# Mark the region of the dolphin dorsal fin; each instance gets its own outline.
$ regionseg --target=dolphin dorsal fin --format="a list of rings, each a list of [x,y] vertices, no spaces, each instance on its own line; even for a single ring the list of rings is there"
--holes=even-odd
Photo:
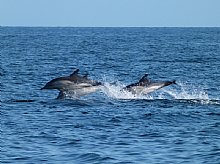
[[[86,73],[83,77],[87,79],[88,77],[88,73]]]
[[[79,70],[80,69],[76,69],[70,76],[73,76],[78,74]]]
[[[148,84],[150,83],[150,80],[147,78],[148,74],[145,74],[139,81],[139,83]]]

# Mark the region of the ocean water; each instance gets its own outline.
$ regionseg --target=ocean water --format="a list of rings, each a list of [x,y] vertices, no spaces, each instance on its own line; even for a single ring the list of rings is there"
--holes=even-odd
[[[1,129],[0,142],[1,148],[0,159],[1,163],[71,163],[82,164],[86,163],[93,164],[120,164],[171,163],[218,164],[220,160],[220,28],[52,28],[0,27],[0,87]],[[82,74],[89,73],[89,78],[105,83],[105,89],[99,92],[76,99],[70,95],[67,99],[57,100],[58,91],[50,90],[40,90],[47,82],[54,78],[71,74],[78,67]],[[131,83],[137,82],[145,73],[149,74],[150,79],[159,81],[170,80],[176,80],[177,85],[172,85],[145,96],[134,96],[130,93],[121,91],[121,88]]]

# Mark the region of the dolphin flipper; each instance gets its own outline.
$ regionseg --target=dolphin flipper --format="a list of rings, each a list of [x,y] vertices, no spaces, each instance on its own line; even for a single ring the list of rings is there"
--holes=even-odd
[[[64,99],[66,96],[63,91],[60,91],[58,96],[57,99]]]

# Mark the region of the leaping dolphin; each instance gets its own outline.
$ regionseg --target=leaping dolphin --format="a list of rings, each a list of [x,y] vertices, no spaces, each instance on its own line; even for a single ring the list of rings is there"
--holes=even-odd
[[[147,94],[155,91],[159,89],[172,84],[176,84],[176,83],[175,79],[174,81],[167,81],[157,82],[153,82],[151,81],[147,78],[148,74],[145,74],[138,82],[128,85],[122,89],[129,91],[129,92],[132,92],[130,93],[138,95],[143,94]]]
[[[60,92],[57,98],[59,99],[65,97],[65,93],[69,93],[67,92],[73,93],[77,97],[92,93],[97,91],[98,90],[99,90],[102,85],[102,83],[92,80],[88,79],[87,75],[82,76],[77,73],[79,73],[79,69],[78,69],[68,76],[56,78],[50,81],[42,88],[40,89],[56,89],[60,91]]]

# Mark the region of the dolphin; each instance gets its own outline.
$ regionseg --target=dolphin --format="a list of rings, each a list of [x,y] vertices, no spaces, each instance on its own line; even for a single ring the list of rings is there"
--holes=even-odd
[[[102,84],[103,83],[88,79],[88,74],[87,74],[83,76],[79,75],[79,69],[76,69],[73,73],[68,76],[67,76],[56,78],[48,82],[41,90],[46,89],[56,89],[60,91],[58,97],[57,97],[58,99],[65,98],[65,95],[69,93],[73,94],[77,97],[83,96],[94,92],[98,91],[102,85]]]
[[[122,89],[129,91],[130,93],[131,91],[131,93],[136,95],[147,94],[155,91],[166,86],[168,86],[172,84],[176,84],[176,83],[175,79],[174,81],[167,81],[157,82],[153,82],[151,81],[147,78],[148,74],[145,74],[138,82],[128,85]]]

